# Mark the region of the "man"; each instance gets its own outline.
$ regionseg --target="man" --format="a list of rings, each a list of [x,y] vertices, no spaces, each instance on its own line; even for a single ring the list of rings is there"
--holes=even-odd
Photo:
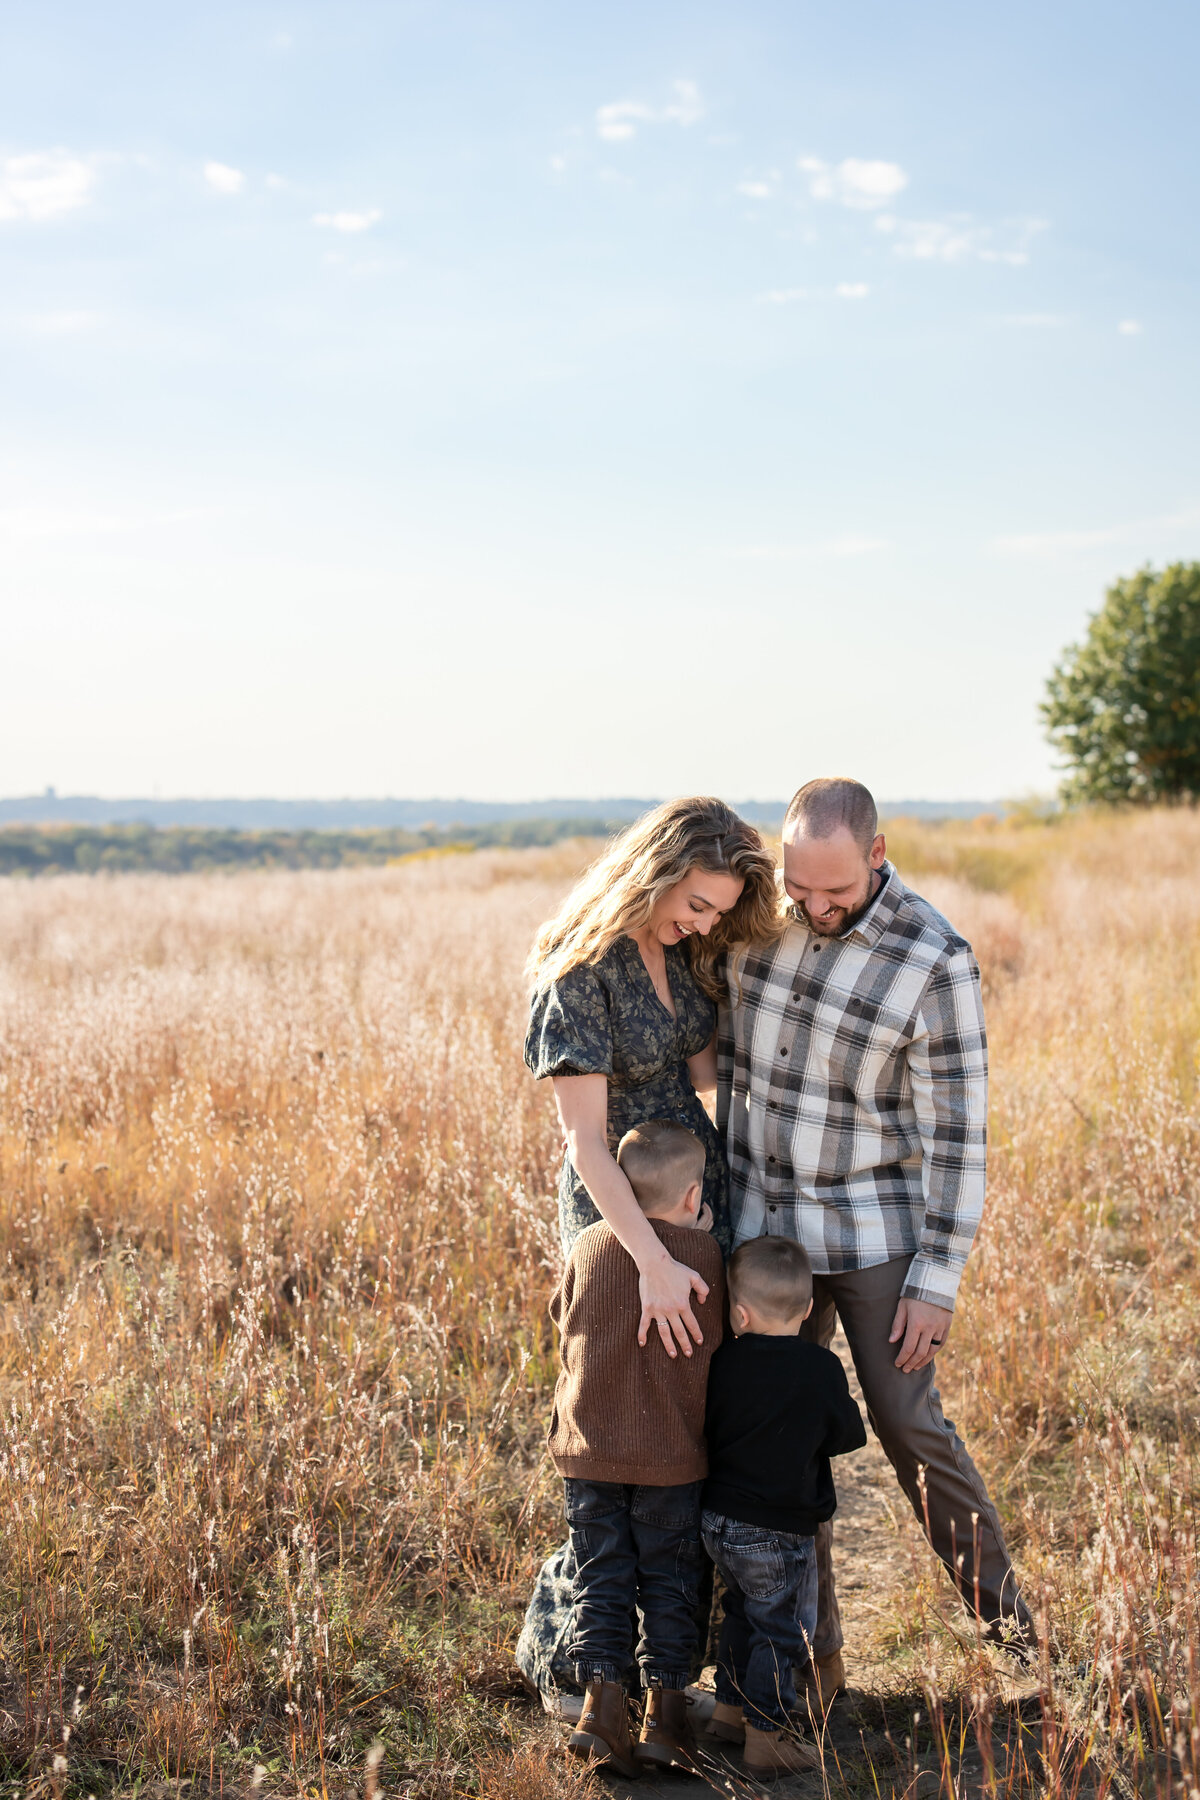
[[[908,1499],[964,1599],[995,1638],[1021,1645],[1033,1639],[1032,1621],[1019,1593],[995,1508],[953,1425],[944,1417],[934,1379],[934,1355],[949,1333],[959,1280],[981,1215],[985,1183],[987,1058],[978,969],[969,945],[930,904],[906,887],[888,860],[873,798],[856,780],[810,781],[792,798],[783,827],[784,886],[792,906],[780,941],[739,951],[728,959],[729,1012],[722,1011],[720,1122],[728,1140],[735,1244],[763,1235],[792,1237],[806,1248],[815,1271],[814,1306],[804,1333],[827,1346],[841,1318],[871,1421]],[[831,1567],[831,1525],[818,1532],[819,1609],[810,1686],[825,1705],[844,1685],[841,1627]]]

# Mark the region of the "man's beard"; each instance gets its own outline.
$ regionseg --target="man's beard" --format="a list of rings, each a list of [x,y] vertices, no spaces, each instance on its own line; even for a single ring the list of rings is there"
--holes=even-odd
[[[833,921],[817,923],[802,902],[796,902],[796,909],[804,921],[815,934],[824,937],[836,937],[844,935],[857,923],[869,908],[876,894],[875,879],[877,871],[869,872],[865,895],[854,908],[838,910]]]

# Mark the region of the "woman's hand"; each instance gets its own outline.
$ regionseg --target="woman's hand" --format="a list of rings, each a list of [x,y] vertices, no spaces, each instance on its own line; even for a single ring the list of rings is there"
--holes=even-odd
[[[672,1259],[641,1209],[607,1145],[607,1079],[602,1075],[554,1077],[554,1091],[570,1159],[602,1217],[638,1266],[642,1310],[638,1335],[639,1344],[645,1346],[651,1328],[656,1326],[668,1356],[691,1355],[693,1342],[703,1343],[703,1333],[692,1310],[692,1299],[702,1302],[708,1297],[708,1285],[696,1271]]]
[[[652,1326],[656,1326],[667,1354],[672,1358],[677,1357],[676,1343],[686,1357],[692,1356],[692,1342],[703,1343],[703,1332],[691,1308],[693,1292],[701,1303],[708,1299],[708,1285],[696,1271],[666,1256],[640,1272],[639,1287],[642,1309],[638,1333],[638,1345],[645,1346]]]

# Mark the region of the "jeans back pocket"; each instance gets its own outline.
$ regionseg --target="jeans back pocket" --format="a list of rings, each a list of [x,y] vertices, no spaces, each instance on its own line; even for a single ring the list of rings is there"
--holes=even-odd
[[[788,1585],[788,1574],[784,1554],[776,1536],[764,1528],[730,1521],[720,1539],[720,1561],[725,1564],[741,1592],[751,1599],[768,1600],[785,1591]]]

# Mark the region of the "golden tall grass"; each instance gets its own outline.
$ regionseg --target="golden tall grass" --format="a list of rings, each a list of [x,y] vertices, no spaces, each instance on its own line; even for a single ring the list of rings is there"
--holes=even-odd
[[[0,1402],[0,1759],[22,1788],[100,1793],[153,1774],[270,1791],[567,1792],[578,1779],[546,1756],[508,1658],[532,1570],[559,1533],[558,1494],[541,1449],[555,1353],[545,1309],[559,1259],[552,1192],[559,1145],[550,1100],[521,1067],[523,954],[586,852],[570,845],[550,852],[489,852],[384,870],[0,883]],[[1200,982],[1200,819],[1177,813],[1044,825],[895,829],[899,867],[974,940],[984,971],[995,1069],[990,1202],[943,1372],[948,1403],[992,1485],[1046,1628],[1046,1725],[1020,1763],[985,1763],[995,1790],[1196,1793],[1200,1690],[1196,1536]],[[923,1690],[945,1782],[954,1782],[947,1708],[967,1717],[979,1661],[955,1643],[945,1589],[930,1581],[881,1597],[899,1685]]]

